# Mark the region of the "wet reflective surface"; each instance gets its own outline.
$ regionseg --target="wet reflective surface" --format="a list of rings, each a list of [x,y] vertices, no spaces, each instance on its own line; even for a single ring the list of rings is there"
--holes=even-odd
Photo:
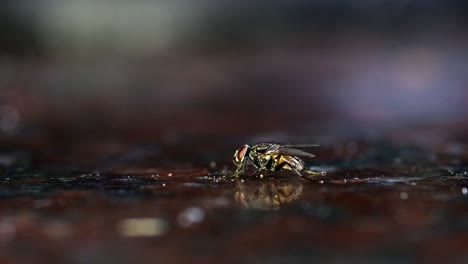
[[[443,1],[267,1],[252,0],[152,1],[6,1],[0,1],[0,263],[205,263],[419,263],[468,263],[468,96],[466,66],[468,59],[468,5],[463,0]],[[235,168],[232,155],[241,145],[272,141],[290,144],[319,144],[324,147],[313,151],[317,158],[307,160],[308,180],[285,172],[241,179],[226,178]]]
[[[3,150],[0,156],[2,171],[0,190],[0,260],[4,263],[30,263],[37,260],[62,263],[134,263],[140,261],[164,261],[169,263],[200,262],[256,263],[262,261],[277,263],[319,260],[323,262],[361,261],[366,263],[402,261],[444,262],[448,260],[458,262],[467,261],[468,231],[468,168],[465,129],[461,126],[448,130],[426,128],[401,128],[375,132],[368,130],[351,135],[339,136],[335,127],[316,130],[303,129],[300,133],[288,135],[290,140],[320,143],[325,147],[316,151],[317,158],[308,163],[308,169],[327,174],[314,176],[311,181],[283,173],[245,179],[233,179],[226,177],[234,168],[230,160],[238,142],[269,137],[264,135],[241,138],[227,136],[222,139],[227,144],[218,144],[209,138],[192,136],[190,143],[136,143],[107,139],[51,144],[45,139],[29,143],[24,137],[10,141],[12,148]]]

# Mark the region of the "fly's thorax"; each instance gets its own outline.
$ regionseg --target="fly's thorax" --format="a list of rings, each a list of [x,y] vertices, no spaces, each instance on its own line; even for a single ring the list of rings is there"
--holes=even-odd
[[[277,155],[263,154],[257,152],[250,154],[250,157],[254,163],[255,164],[257,164],[260,168],[265,169],[269,169],[267,164],[271,164],[270,160],[274,160]]]

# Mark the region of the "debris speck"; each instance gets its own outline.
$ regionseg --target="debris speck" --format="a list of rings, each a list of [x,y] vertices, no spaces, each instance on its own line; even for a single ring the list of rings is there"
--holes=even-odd
[[[205,213],[204,210],[198,207],[191,207],[186,209],[179,214],[177,218],[178,224],[182,227],[186,228],[198,223],[202,222],[205,217]]]
[[[173,174],[172,173],[168,173],[168,176],[171,177],[172,177]]]
[[[468,193],[468,188],[464,187],[462,189],[462,193],[463,195],[467,195]]]

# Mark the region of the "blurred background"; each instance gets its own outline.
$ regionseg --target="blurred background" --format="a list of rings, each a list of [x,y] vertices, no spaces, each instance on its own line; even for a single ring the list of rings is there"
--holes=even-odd
[[[94,1],[49,0],[35,1],[16,0],[0,2],[0,133],[6,137],[39,135],[54,138],[74,136],[141,138],[170,141],[182,133],[210,135],[278,131],[286,131],[291,127],[311,127],[329,122],[355,126],[406,125],[410,124],[439,125],[462,123],[467,118],[468,78],[466,63],[468,59],[468,5],[462,0],[434,1],[381,0],[295,1],[227,1],[211,0],[189,1],[176,0]]]

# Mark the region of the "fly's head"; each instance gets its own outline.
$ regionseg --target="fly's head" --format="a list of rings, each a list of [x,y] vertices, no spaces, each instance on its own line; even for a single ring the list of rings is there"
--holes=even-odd
[[[237,149],[234,154],[234,158],[233,160],[234,164],[238,167],[241,167],[248,155],[248,152],[250,152],[250,146],[248,145],[243,145]]]

